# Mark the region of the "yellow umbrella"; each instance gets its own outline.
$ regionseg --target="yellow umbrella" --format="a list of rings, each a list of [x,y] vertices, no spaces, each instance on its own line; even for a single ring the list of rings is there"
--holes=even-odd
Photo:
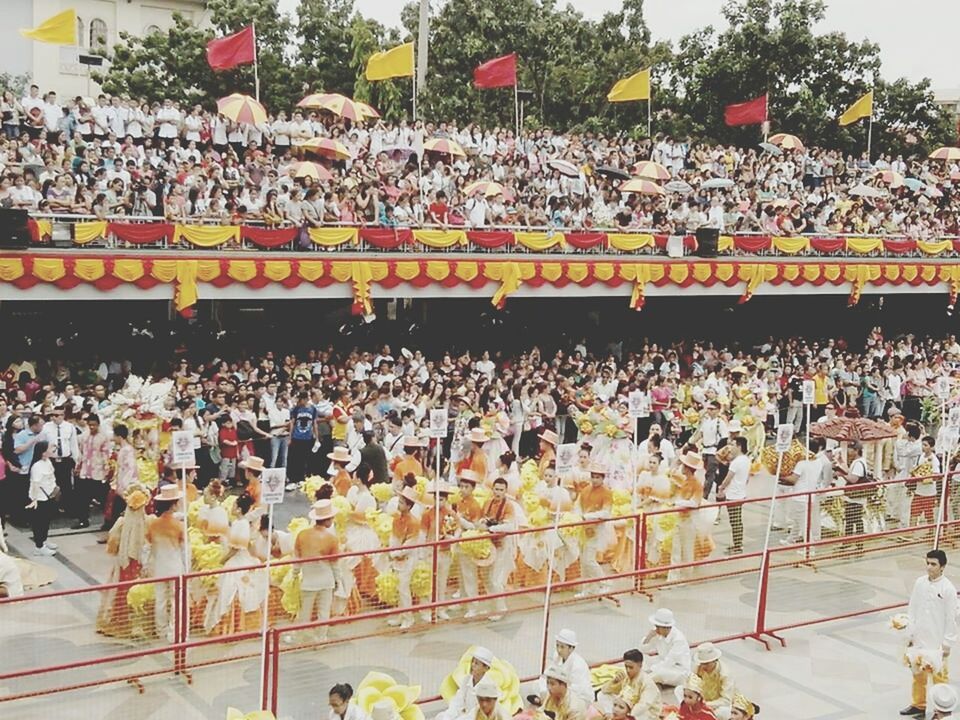
[[[294,178],[310,178],[316,181],[328,181],[333,179],[333,175],[323,166],[313,162],[308,161],[304,161],[295,164],[294,169]]]
[[[250,96],[235,93],[217,101],[218,112],[224,116],[235,122],[253,125],[267,123],[267,114],[264,106]]]
[[[441,138],[433,138],[428,140],[424,144],[424,150],[429,151],[448,154],[454,156],[466,157],[466,154],[462,148],[457,142]]]
[[[477,181],[465,187],[464,194],[470,196],[477,193],[481,193],[485,196],[489,197],[504,193],[504,189],[502,185],[493,181]]]
[[[647,178],[655,180],[670,180],[672,176],[668,169],[660,163],[649,161],[637,162],[633,169],[636,175],[643,178]]]
[[[646,178],[638,177],[630,180],[620,186],[620,191],[624,192],[655,195],[664,195],[665,191],[660,185]]]
[[[784,149],[795,150],[803,150],[804,146],[800,139],[793,135],[784,133],[777,133],[768,138],[769,143],[780,147]]]
[[[359,108],[364,117],[369,118],[379,118],[380,114],[369,104],[354,100],[354,102]]]
[[[941,147],[930,154],[928,158],[932,159],[949,161],[956,160],[960,160],[960,148],[952,147]]]
[[[343,97],[336,94],[326,93],[315,93],[307,96],[297,103],[297,107],[301,107],[311,109],[318,109],[323,108],[325,103],[337,97]]]
[[[338,141],[326,138],[313,138],[296,147],[300,151],[309,152],[336,160],[342,160],[351,159],[353,156],[347,147]]]
[[[904,186],[904,179],[903,175],[895,171],[889,170],[878,173],[877,177],[884,183],[888,185],[891,189],[895,189]]]
[[[354,121],[364,119],[365,116],[359,106],[351,99],[339,94],[333,94],[322,100],[319,106],[320,108],[326,110],[346,119]]]

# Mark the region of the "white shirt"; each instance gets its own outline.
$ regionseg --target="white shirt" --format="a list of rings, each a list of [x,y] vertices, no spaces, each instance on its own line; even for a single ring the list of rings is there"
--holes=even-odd
[[[652,673],[657,667],[674,668],[687,673],[691,672],[691,658],[689,644],[683,633],[674,626],[665,638],[656,633],[649,642],[643,643],[640,649],[645,654],[655,654],[649,667],[645,665],[645,669]]]
[[[794,493],[809,492],[817,489],[822,473],[822,465],[818,457],[810,460],[800,460],[795,467],[794,472],[799,478],[790,492]],[[795,501],[806,502],[806,497],[794,497],[789,499]]]
[[[931,583],[925,574],[917,579],[912,589],[907,612],[909,618],[908,633],[913,645],[921,649],[938,650],[944,645],[953,646],[957,641],[957,593],[953,583],[943,576]]]
[[[53,449],[55,458],[68,458],[79,459],[79,449],[76,428],[72,423],[65,421],[58,424],[50,420],[44,424],[41,433]]]
[[[44,460],[42,459],[33,464],[30,470],[30,483],[28,496],[31,501],[35,501],[44,502],[50,499],[56,487],[56,482],[53,464],[50,460]]]
[[[725,423],[718,417],[714,418],[709,417],[705,417],[701,422],[699,430],[702,443],[702,448],[701,453],[707,455],[716,454],[717,446],[721,438],[727,435]]]
[[[744,454],[740,454],[730,462],[728,473],[729,480],[724,495],[727,500],[741,500],[746,498],[747,484],[749,477],[751,463],[749,457]]]

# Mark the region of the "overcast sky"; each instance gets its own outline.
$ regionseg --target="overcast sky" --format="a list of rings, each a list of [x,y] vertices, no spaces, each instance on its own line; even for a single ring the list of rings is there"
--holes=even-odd
[[[925,77],[930,77],[934,88],[960,88],[960,45],[955,38],[960,25],[960,2],[952,0],[828,0],[827,16],[820,29],[824,31],[840,30],[856,41],[866,37],[880,45],[883,64],[882,73],[887,80],[903,76],[915,81]],[[721,25],[720,10],[724,0],[645,0],[645,12],[647,21],[655,38],[675,41],[684,34],[707,24]],[[377,19],[387,25],[399,25],[400,10],[407,0],[356,0],[357,7],[363,14]],[[620,0],[569,0],[570,4],[589,17],[595,18],[620,6]],[[282,8],[289,11],[297,6],[299,0],[279,0]],[[431,0],[436,7],[439,0]]]

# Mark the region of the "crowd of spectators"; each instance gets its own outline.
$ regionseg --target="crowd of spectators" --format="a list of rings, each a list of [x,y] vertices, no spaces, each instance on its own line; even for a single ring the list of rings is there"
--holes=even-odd
[[[33,212],[92,217],[155,216],[178,222],[219,223],[262,222],[269,226],[319,226],[337,223],[394,226],[500,226],[630,229],[682,234],[706,225],[727,232],[753,232],[783,236],[811,233],[900,235],[923,240],[959,234],[956,183],[960,178],[960,165],[914,157],[879,155],[870,159],[816,147],[785,151],[770,145],[741,148],[658,134],[651,139],[555,132],[549,128],[521,131],[450,122],[350,122],[323,110],[278,110],[261,126],[237,124],[202,107],[121,97],[60,98],[33,85],[20,100],[8,90],[0,101],[3,135],[0,141],[0,204]],[[649,160],[662,164],[672,177],[661,179],[666,194],[635,194],[618,190],[624,176],[634,175],[636,163]],[[342,160],[308,156],[297,147],[317,136],[342,142],[351,157]],[[320,182],[294,177],[296,161],[311,159],[327,166],[334,179]],[[423,150],[426,139],[454,139],[467,154],[460,157]],[[482,179],[502,184],[503,193],[466,195],[465,188]],[[558,168],[558,161],[570,163],[577,174]],[[719,181],[732,181],[728,187],[713,187]]]

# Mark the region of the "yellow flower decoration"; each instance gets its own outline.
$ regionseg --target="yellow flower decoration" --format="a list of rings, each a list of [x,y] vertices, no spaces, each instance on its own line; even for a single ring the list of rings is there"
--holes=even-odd
[[[225,511],[228,517],[232,517],[234,515],[236,502],[238,496],[234,495],[228,495],[220,504],[221,508]]]
[[[432,566],[423,560],[415,565],[410,582],[412,596],[418,598],[429,600],[432,596]]]
[[[353,508],[349,501],[344,497],[337,495],[332,498],[333,509],[337,512],[334,522],[338,535],[342,541],[345,537],[346,529],[348,522],[348,515],[352,512]]]
[[[575,527],[560,527],[558,532],[563,538],[580,541],[584,538],[584,526],[577,526]],[[561,525],[579,522],[583,519],[578,514],[571,512],[564,512],[559,519],[559,524]]]
[[[620,431],[617,425],[613,423],[609,423],[605,428],[604,431],[607,436],[611,438],[615,438]]]
[[[324,478],[318,475],[313,475],[306,478],[301,485],[301,491],[307,497],[308,502],[313,503],[315,500],[315,493],[327,482]]]
[[[133,510],[137,510],[141,509],[147,505],[151,497],[142,489],[137,487],[128,492],[125,499],[128,507]]]
[[[428,478],[421,476],[417,476],[415,490],[418,496],[422,498],[424,496],[428,482]]]
[[[377,595],[381,604],[391,607],[396,607],[399,603],[399,578],[396,572],[390,570],[389,572],[381,573],[376,577],[375,584]]]
[[[596,690],[600,689],[609,682],[615,679],[618,673],[626,671],[623,664],[614,665],[604,664],[590,670],[591,680],[591,686]]]
[[[751,414],[748,414],[743,417],[741,423],[743,427],[752,427],[755,425],[756,421],[755,417]]]
[[[274,586],[281,587],[283,582],[295,566],[287,564],[285,565],[274,565],[272,564],[270,568],[270,584]],[[285,555],[277,562],[284,562],[293,559],[291,555]]]
[[[584,417],[578,421],[578,427],[581,433],[585,435],[589,435],[593,434],[594,430],[594,426],[592,422],[588,419]]]
[[[375,483],[370,488],[372,494],[379,504],[385,504],[393,497],[394,493],[391,484],[387,483]]]
[[[138,457],[137,462],[137,466],[139,478],[139,482],[146,487],[152,490],[158,486],[159,478],[158,466],[156,461],[143,457]]]
[[[482,508],[485,506],[492,496],[492,489],[482,485],[475,488],[474,493],[473,492],[474,497]]]
[[[523,491],[529,491],[540,481],[539,472],[539,468],[537,464],[534,460],[530,459],[523,463],[520,470],[521,487]]]
[[[264,710],[259,710],[244,714],[243,712],[232,707],[227,708],[226,720],[277,720],[272,712]]]
[[[534,513],[538,509],[542,507],[540,496],[533,492],[524,492],[521,497],[523,508],[525,512],[528,516]]]
[[[454,488],[450,494],[448,500],[448,505],[454,506],[458,504],[462,499],[462,497],[459,488]]]
[[[382,546],[388,546],[392,532],[392,518],[381,511],[372,508],[365,513],[368,525],[376,532],[380,540]]]
[[[388,700],[393,703],[401,720],[424,720],[424,715],[416,701],[421,695],[421,685],[400,685],[390,675],[372,671],[361,681],[355,696],[357,705],[369,716],[375,704],[383,700]]]
[[[300,571],[289,571],[280,584],[281,593],[281,607],[292,617],[299,614],[301,603],[301,595],[300,590],[302,577]]]
[[[205,504],[202,498],[192,501],[188,506],[187,518],[188,520],[188,527],[193,528],[199,524],[199,513]]]
[[[461,552],[475,560],[483,560],[488,559],[495,548],[487,533],[476,530],[467,530],[460,536],[468,541],[458,543],[454,546],[457,552]]]
[[[154,583],[141,583],[131,586],[127,592],[126,601],[128,606],[137,612],[144,612],[146,607],[147,603],[155,600],[155,587]]]
[[[899,613],[891,617],[891,627],[896,630],[902,630],[907,628],[909,624],[909,616],[905,613]]]
[[[500,691],[500,706],[507,710],[507,714],[512,716],[522,708],[523,703],[521,699],[519,677],[514,667],[508,662],[497,657],[492,666],[483,677],[494,684]],[[470,664],[477,646],[471,646],[460,659],[456,668],[443,681],[440,688],[440,694],[443,699],[448,702],[455,694],[470,672]]]
[[[550,524],[550,514],[547,508],[541,506],[528,515],[528,521],[531,526],[542,527]]]
[[[306,529],[312,525],[306,517],[293,517],[288,524],[287,529],[294,541],[298,534],[305,529]]]

